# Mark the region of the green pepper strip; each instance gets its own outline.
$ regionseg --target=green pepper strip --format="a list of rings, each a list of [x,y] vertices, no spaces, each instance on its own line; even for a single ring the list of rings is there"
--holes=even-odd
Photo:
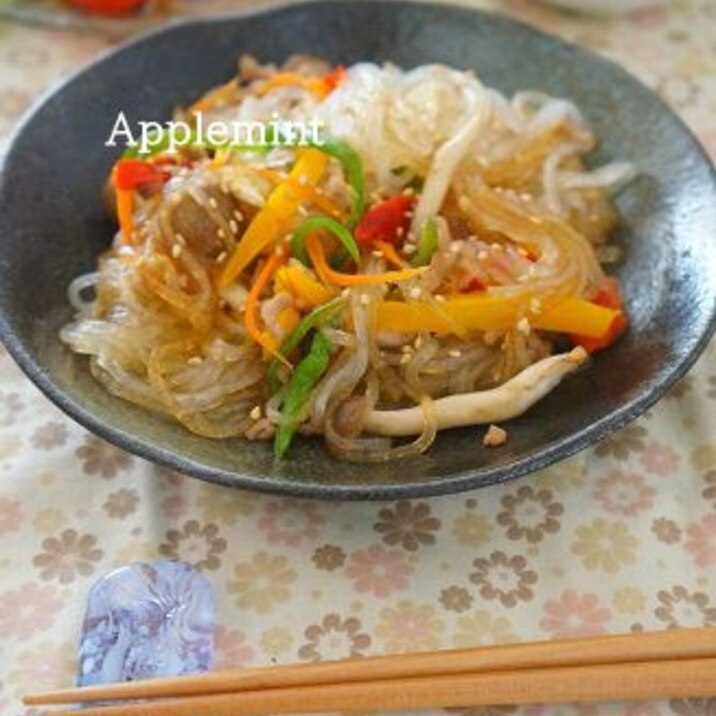
[[[365,204],[365,187],[362,163],[357,153],[345,142],[331,138],[325,138],[321,143],[312,143],[313,147],[338,160],[348,177],[353,193],[350,215],[347,224],[349,229],[354,229],[358,224],[363,216]]]
[[[280,419],[277,429],[274,442],[274,452],[277,457],[282,457],[288,449],[295,434],[304,418],[303,412],[310,398],[313,389],[327,369],[329,364],[331,352],[331,341],[320,331],[314,335],[309,352],[296,367],[287,385]]]
[[[417,250],[411,261],[411,265],[415,267],[421,267],[429,264],[438,246],[438,232],[436,222],[432,219],[428,219],[423,224],[420,231],[420,235]]]
[[[339,296],[324,304],[317,307],[303,318],[296,328],[288,335],[279,348],[278,352],[283,358],[288,358],[312,329],[322,325],[334,316],[345,303],[345,298]],[[278,376],[280,361],[274,357],[267,369],[267,381],[270,393],[274,395],[280,389],[281,385]]]
[[[350,232],[344,226],[334,219],[323,216],[313,216],[302,221],[292,234],[291,241],[292,254],[306,265],[310,263],[304,244],[304,240],[308,234],[321,230],[329,231],[336,237],[351,257],[357,264],[360,260],[360,255],[357,243]]]

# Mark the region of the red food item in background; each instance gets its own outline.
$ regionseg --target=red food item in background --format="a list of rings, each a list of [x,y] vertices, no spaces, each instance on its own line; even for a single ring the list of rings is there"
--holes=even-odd
[[[65,0],[69,4],[90,13],[113,16],[126,14],[137,10],[145,4],[147,0]]]
[[[413,206],[415,200],[413,196],[400,195],[383,201],[373,206],[366,212],[355,230],[355,238],[359,244],[368,245],[377,240],[386,242],[396,246],[402,245],[410,226],[410,217],[409,213]]]

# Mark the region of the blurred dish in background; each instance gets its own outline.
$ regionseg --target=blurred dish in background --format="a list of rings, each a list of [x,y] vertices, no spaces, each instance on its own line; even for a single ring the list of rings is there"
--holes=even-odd
[[[0,0],[0,19],[6,19],[28,24],[49,26],[74,31],[104,33],[114,39],[121,39],[169,19],[249,7],[251,2],[231,2],[227,0]]]
[[[666,4],[670,0],[538,0],[541,2],[548,5],[565,9],[594,14],[622,14],[643,9],[660,6]]]

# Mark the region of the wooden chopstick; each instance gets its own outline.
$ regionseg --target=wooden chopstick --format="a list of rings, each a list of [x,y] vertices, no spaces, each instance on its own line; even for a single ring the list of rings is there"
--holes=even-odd
[[[637,633],[553,641],[534,642],[415,654],[394,655],[298,665],[256,668],[80,688],[74,688],[27,695],[23,701],[28,705],[83,703],[94,701],[130,700],[182,696],[190,696],[337,683],[373,682],[382,680],[467,674],[514,670],[669,660],[702,659],[716,656],[716,628],[677,629],[653,633]]]
[[[61,712],[63,716],[244,716],[281,713],[309,713],[331,711],[400,710],[510,704],[582,702],[613,700],[638,700],[713,696],[716,691],[716,659],[690,659],[519,670],[477,674],[442,675],[429,678],[394,679],[371,682],[337,683],[199,696]]]

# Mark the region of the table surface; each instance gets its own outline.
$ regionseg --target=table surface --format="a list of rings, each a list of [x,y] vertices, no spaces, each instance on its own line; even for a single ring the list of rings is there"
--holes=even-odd
[[[714,342],[685,380],[643,417],[606,442],[546,470],[510,484],[447,497],[391,503],[317,503],[250,494],[205,484],[151,465],[92,436],[53,407],[22,374],[0,346],[0,714],[21,714],[18,696],[31,688],[67,685],[74,677],[78,636],[88,587],[97,577],[119,565],[158,558],[182,559],[202,569],[219,594],[216,666],[246,666],[559,637],[716,624],[716,348]],[[473,4],[507,13],[617,60],[661,94],[684,118],[712,154],[716,156],[716,3],[711,0],[678,0],[669,6],[615,19],[593,19],[549,10],[526,0],[482,0]],[[106,37],[0,24],[0,154],[15,120],[40,91],[111,44]],[[503,707],[453,710],[466,716],[592,714],[640,716],[716,714],[716,699],[551,708]]]

